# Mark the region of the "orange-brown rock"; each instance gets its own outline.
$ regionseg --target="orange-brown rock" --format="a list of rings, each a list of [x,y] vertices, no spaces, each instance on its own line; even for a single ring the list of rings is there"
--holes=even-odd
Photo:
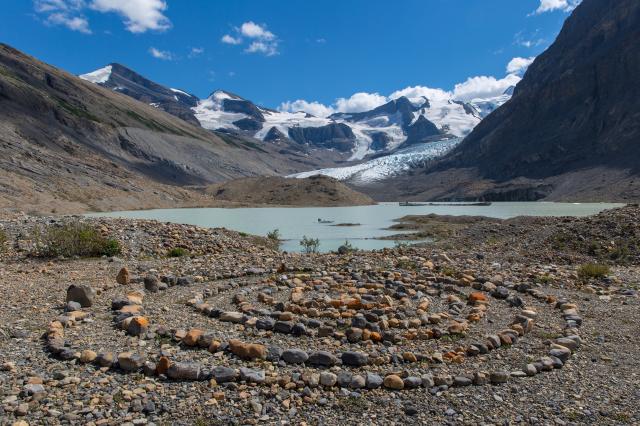
[[[198,343],[199,338],[204,334],[203,330],[197,329],[192,329],[183,337],[182,341],[185,345],[190,346],[192,347],[197,345]]]
[[[404,352],[402,356],[403,356],[404,361],[409,362],[417,362],[417,358],[414,353],[410,352]]]
[[[483,293],[479,292],[474,292],[469,295],[468,299],[469,303],[487,302],[488,300],[487,296]]]
[[[119,311],[122,313],[126,313],[136,315],[141,313],[142,311],[142,306],[140,305],[124,305]]]
[[[116,282],[121,285],[126,285],[130,284],[130,274],[127,268],[123,266],[120,270],[116,277]]]
[[[171,365],[170,361],[167,357],[163,356],[161,356],[156,366],[156,370],[157,374],[161,375],[162,374],[166,374]]]
[[[468,325],[465,321],[465,323],[458,322],[454,322],[449,325],[448,329],[449,333],[454,334],[460,334],[464,333],[467,329]]]
[[[258,359],[265,359],[267,354],[266,346],[260,344],[250,343],[246,343],[239,341],[241,340],[233,339],[229,341],[229,347],[232,353],[236,355],[241,358],[249,360]]]

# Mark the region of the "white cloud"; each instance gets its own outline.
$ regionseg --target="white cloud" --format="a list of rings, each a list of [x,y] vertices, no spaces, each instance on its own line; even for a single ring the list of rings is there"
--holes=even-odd
[[[277,49],[277,43],[273,43],[260,41],[253,41],[245,50],[245,52],[250,53],[262,53],[268,56],[273,56],[279,53]]]
[[[303,100],[298,100],[294,101],[288,101],[281,104],[278,109],[282,111],[294,112],[303,111],[318,117],[326,117],[332,114],[337,111],[331,107],[315,101],[314,102],[310,102]]]
[[[388,102],[388,98],[377,93],[373,93],[359,92],[348,98],[338,98],[335,103],[337,111],[346,113],[367,111]]]
[[[263,40],[271,40],[275,39],[275,35],[266,29],[266,26],[262,26],[255,23],[251,21],[249,21],[242,24],[240,28],[240,33],[245,36],[249,38],[253,38]]]
[[[508,64],[506,69],[508,74],[523,75],[527,69],[533,62],[535,59],[535,57],[525,58],[519,57],[515,57]]]
[[[221,38],[221,42],[226,43],[224,44],[238,45],[242,43],[242,39],[238,37],[239,38],[236,38],[228,34],[226,34]]]
[[[167,51],[160,50],[154,47],[149,48],[149,52],[154,58],[164,60],[170,61],[174,59],[174,55],[171,52]]]
[[[236,35],[226,34],[220,39],[222,43],[233,45],[240,45],[244,43],[244,38],[249,39],[249,45],[243,50],[248,53],[261,53],[267,56],[273,56],[279,54],[278,45],[279,47],[279,41],[275,34],[268,30],[266,25],[255,24],[252,20],[244,23],[239,27],[234,28]]]
[[[500,80],[492,76],[482,76],[470,77],[464,82],[455,85],[453,93],[454,99],[465,102],[478,98],[489,98],[501,95],[510,87],[515,85],[522,79],[514,74],[510,74]]]
[[[82,10],[85,6],[84,0],[34,0],[34,8],[36,12],[46,15],[44,22],[48,25],[59,25],[64,26],[71,30],[88,34],[92,33],[89,23],[86,17],[82,14]]]
[[[284,102],[277,108],[281,111],[295,112],[302,111],[321,117],[326,117],[337,112],[351,113],[369,111],[392,100],[397,99],[403,96],[413,100],[424,98],[434,102],[447,102],[453,100],[466,102],[479,98],[490,98],[500,96],[509,88],[516,85],[522,78],[517,73],[523,73],[535,58],[514,58],[507,66],[507,75],[500,79],[490,76],[480,76],[470,77],[465,81],[456,85],[452,91],[422,86],[411,86],[394,92],[387,96],[376,93],[359,92],[348,98],[338,98],[330,106],[314,101],[299,100]]]
[[[573,10],[580,4],[582,0],[540,0],[540,4],[538,8],[535,13],[539,14],[552,11],[559,10],[566,12],[569,12]]]
[[[117,13],[125,18],[124,22],[127,30],[133,33],[143,33],[149,30],[158,31],[164,31],[171,28],[171,22],[163,13],[167,8],[167,3],[163,0],[92,0],[90,7],[100,12],[113,12]]]
[[[143,33],[149,30],[164,31],[171,28],[171,22],[163,13],[167,8],[166,0],[34,0],[34,7],[36,12],[46,15],[45,23],[56,25],[63,25],[73,30],[90,34],[89,23],[83,13],[87,8],[100,13],[116,13],[123,17],[127,30],[133,33]]]
[[[425,97],[431,100],[442,101],[446,101],[452,97],[452,93],[441,89],[436,89],[423,86],[413,86],[392,93],[389,97],[389,99],[396,99],[404,96],[410,99]]]
[[[91,34],[92,32],[89,26],[89,23],[87,19],[81,16],[71,16],[67,14],[63,13],[52,13],[47,17],[46,22],[52,25],[62,25],[72,30],[87,34]]]
[[[192,47],[188,55],[189,58],[195,58],[203,54],[205,50],[204,48],[200,47]]]

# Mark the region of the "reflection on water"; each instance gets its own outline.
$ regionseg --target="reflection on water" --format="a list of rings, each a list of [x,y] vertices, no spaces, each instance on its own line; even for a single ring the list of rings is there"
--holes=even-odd
[[[396,203],[383,203],[371,206],[340,207],[280,208],[244,208],[232,209],[216,208],[162,209],[90,214],[97,216],[151,219],[160,221],[196,225],[206,227],[222,227],[248,233],[265,236],[270,231],[278,229],[284,241],[281,249],[289,251],[300,251],[299,241],[305,236],[320,239],[320,250],[325,251],[335,250],[347,240],[356,248],[369,250],[395,246],[394,241],[374,239],[398,233],[384,229],[393,224],[393,220],[408,215],[421,215],[433,213],[444,215],[473,215],[500,218],[509,218],[517,216],[588,216],[606,209],[622,206],[622,204],[590,203],[501,202],[486,206],[450,205],[400,206]],[[357,226],[332,226],[341,223],[360,224]]]

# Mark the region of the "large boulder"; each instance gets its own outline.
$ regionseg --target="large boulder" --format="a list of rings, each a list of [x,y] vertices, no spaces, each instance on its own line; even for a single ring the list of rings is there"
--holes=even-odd
[[[80,304],[80,306],[84,308],[92,306],[95,295],[95,290],[89,286],[85,285],[72,285],[67,288],[66,303],[75,302]]]

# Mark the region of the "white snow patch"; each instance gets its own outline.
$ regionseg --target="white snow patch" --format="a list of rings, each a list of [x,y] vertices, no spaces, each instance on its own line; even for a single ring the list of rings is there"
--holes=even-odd
[[[170,88],[170,90],[176,93],[183,94],[183,95],[191,97],[191,95],[181,90],[173,88]]]
[[[291,178],[304,178],[317,175],[324,175],[332,177],[342,181],[348,180],[354,183],[371,183],[401,174],[430,160],[443,156],[461,142],[461,137],[440,141],[420,144],[400,150],[392,154],[367,161],[356,165],[344,167],[323,169],[299,173],[287,176]]]
[[[105,67],[94,71],[89,73],[83,74],[79,76],[80,78],[93,83],[97,84],[104,83],[108,81],[111,75],[112,71],[112,67],[113,66],[109,65]]]

